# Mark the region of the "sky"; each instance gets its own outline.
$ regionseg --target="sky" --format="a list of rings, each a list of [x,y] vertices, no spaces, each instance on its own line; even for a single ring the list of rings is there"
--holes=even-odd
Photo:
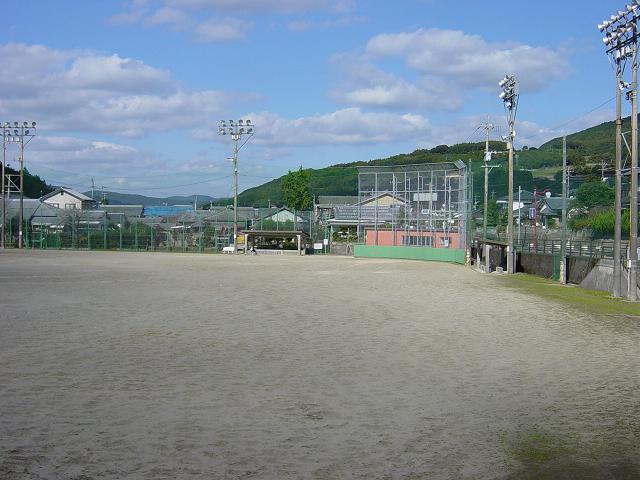
[[[492,134],[496,140],[506,133],[506,118],[497,83],[507,72],[519,78],[520,100],[516,124],[516,146],[537,146],[552,138],[614,119],[614,75],[596,25],[625,5],[621,2],[606,0],[554,0],[497,2],[426,0],[134,0],[28,0],[3,4],[0,26],[0,121],[37,121],[37,134],[24,151],[25,167],[50,183],[86,191],[92,188],[160,197],[182,193],[224,197],[232,195],[231,139],[218,134],[219,120],[252,119],[256,132],[239,152],[240,191],[299,168],[319,168],[333,164],[375,159],[437,145],[482,140],[478,125],[487,119],[499,127]],[[17,166],[16,145],[7,146],[8,165]]]

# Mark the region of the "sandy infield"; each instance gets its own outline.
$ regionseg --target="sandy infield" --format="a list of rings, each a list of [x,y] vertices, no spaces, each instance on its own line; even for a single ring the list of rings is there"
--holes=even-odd
[[[0,251],[0,479],[383,479],[640,478],[640,320],[621,316],[597,316],[506,287],[494,276],[484,276],[459,266],[420,262],[323,257],[240,256],[96,252]]]

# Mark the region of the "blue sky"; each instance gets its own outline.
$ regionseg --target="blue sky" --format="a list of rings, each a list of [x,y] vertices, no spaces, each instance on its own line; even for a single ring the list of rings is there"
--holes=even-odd
[[[379,158],[420,148],[480,139],[476,126],[488,115],[494,124],[505,125],[497,82],[507,73],[514,73],[521,82],[521,97],[516,128],[518,145],[537,145],[553,137],[613,119],[613,74],[595,26],[625,4],[611,1],[482,2],[431,0],[119,0],[107,1],[33,0],[4,4],[0,24],[0,121],[38,121],[38,134],[25,153],[27,167],[50,182],[85,190],[93,183],[109,190],[158,196],[193,193],[224,197],[231,194],[230,141],[216,134],[218,119],[252,118],[257,132],[240,154],[241,190],[267,181],[301,165],[316,168],[338,163]],[[9,148],[8,162],[15,165],[17,152]]]

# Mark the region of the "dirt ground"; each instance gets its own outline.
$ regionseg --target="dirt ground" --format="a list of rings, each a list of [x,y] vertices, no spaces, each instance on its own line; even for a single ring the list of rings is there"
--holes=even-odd
[[[640,320],[633,316],[592,314],[509,287],[494,276],[478,274],[464,267],[435,263],[326,257],[202,255],[104,252],[0,251],[0,479],[348,479],[623,479],[640,478]]]

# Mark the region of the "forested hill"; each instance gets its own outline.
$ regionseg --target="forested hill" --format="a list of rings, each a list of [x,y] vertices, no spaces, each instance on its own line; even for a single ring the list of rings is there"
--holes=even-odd
[[[24,196],[28,198],[38,198],[54,190],[53,186],[48,185],[45,181],[38,176],[30,174],[26,167],[24,170]],[[5,175],[19,175],[19,171],[7,166],[5,166]],[[16,185],[19,185],[19,179],[16,176],[14,181]]]
[[[411,153],[395,155],[387,158],[341,164],[319,169],[307,169],[310,175],[310,187],[313,195],[357,195],[357,167],[362,166],[406,165],[426,163],[439,163],[461,159],[466,162],[470,160],[482,160],[484,153],[485,143],[467,143],[450,146],[440,145],[430,150],[420,149]],[[255,206],[282,205],[283,201],[281,190],[281,177],[254,188],[249,189],[239,194],[239,203],[244,206]],[[491,142],[491,149],[503,149],[505,145],[501,142]]]
[[[485,142],[457,144],[452,146],[440,145],[429,150],[423,149],[386,158],[335,165],[320,169],[308,169],[312,195],[357,195],[357,166],[393,165],[431,163],[459,160],[471,165],[474,177],[474,192],[482,192],[483,164]],[[559,173],[562,163],[562,138],[556,138],[536,148],[525,146],[516,152],[515,185],[531,191],[535,188],[542,190],[546,189],[558,194],[561,188]],[[575,170],[586,175],[599,173],[604,159],[610,171],[615,153],[615,122],[607,122],[597,126],[568,135],[567,140],[569,159]],[[239,195],[240,205],[247,206],[282,205],[283,201],[280,187],[281,177],[259,186],[246,190]],[[507,192],[505,168],[493,168],[490,174],[490,187],[494,196],[503,196]],[[506,164],[506,154],[502,153],[494,156],[491,164],[501,166]],[[505,143],[492,141],[490,145],[491,150],[505,152]],[[630,131],[630,116],[624,120],[623,131]]]

